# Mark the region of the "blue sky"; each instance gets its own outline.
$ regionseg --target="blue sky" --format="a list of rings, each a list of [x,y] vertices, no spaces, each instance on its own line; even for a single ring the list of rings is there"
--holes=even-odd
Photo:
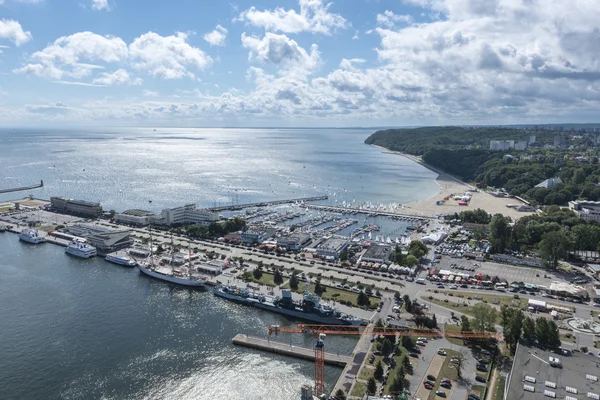
[[[319,0],[206,1],[202,0],[0,0],[0,123],[4,126],[43,125],[300,126],[352,126],[498,123],[597,122],[600,94],[600,35],[597,28],[600,12],[592,0],[352,0],[330,2]]]

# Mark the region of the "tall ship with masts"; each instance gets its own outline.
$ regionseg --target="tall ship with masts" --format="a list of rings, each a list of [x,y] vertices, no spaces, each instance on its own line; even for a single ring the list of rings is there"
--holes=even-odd
[[[188,250],[188,263],[176,263],[173,239],[171,236],[172,246],[172,251],[170,260],[165,260],[164,257],[157,263],[154,257],[153,251],[152,234],[150,244],[151,251],[151,255],[147,261],[138,264],[139,271],[150,277],[186,287],[199,288],[205,287],[206,280],[199,275],[194,269],[192,264],[191,255]]]

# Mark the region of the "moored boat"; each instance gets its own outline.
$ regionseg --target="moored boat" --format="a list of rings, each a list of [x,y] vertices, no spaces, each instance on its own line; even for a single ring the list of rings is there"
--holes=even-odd
[[[75,240],[73,240],[67,247],[65,251],[68,254],[77,257],[86,259],[97,256],[97,252],[96,248],[86,243]]]
[[[40,235],[38,231],[34,229],[24,229],[19,235],[19,239],[28,243],[35,244],[46,242],[44,237]]]
[[[132,258],[127,256],[119,255],[108,255],[105,257],[105,261],[107,261],[116,264],[129,267],[134,267],[137,265],[136,261]]]

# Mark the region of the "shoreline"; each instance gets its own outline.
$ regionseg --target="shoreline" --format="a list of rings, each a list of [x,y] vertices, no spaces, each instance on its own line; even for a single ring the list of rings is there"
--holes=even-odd
[[[534,212],[519,212],[514,207],[525,203],[515,198],[503,197],[496,197],[487,192],[479,190],[475,187],[424,162],[418,157],[401,152],[390,150],[378,145],[369,145],[379,149],[384,153],[402,156],[424,167],[437,174],[437,176],[434,180],[438,185],[439,188],[436,194],[423,199],[404,204],[394,211],[398,213],[411,214],[417,216],[436,216],[448,214],[459,213],[462,211],[473,210],[480,208],[491,214],[502,214],[510,217],[516,220],[522,217],[534,214]],[[460,205],[454,200],[454,196],[463,194],[468,191],[472,192],[471,202],[470,200],[467,205]],[[439,200],[443,204],[436,204]]]

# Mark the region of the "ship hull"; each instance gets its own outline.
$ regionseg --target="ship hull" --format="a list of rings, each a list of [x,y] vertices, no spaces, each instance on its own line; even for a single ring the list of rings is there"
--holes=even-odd
[[[128,262],[118,261],[114,259],[111,259],[107,257],[105,260],[106,261],[113,264],[119,265],[124,267],[128,267],[132,268],[136,266],[137,264],[134,262]]]
[[[24,242],[31,244],[37,244],[44,243],[45,240],[33,239],[25,237],[21,237],[20,235],[19,239]]]
[[[77,258],[88,259],[96,256],[98,254],[94,253],[81,253],[73,252],[68,249],[64,252],[69,255]]]
[[[175,284],[192,288],[205,288],[205,282],[198,281],[182,278],[169,276],[158,273],[142,266],[138,265],[138,269],[144,274],[155,279],[164,281]]]
[[[350,321],[337,318],[321,316],[316,314],[308,313],[297,310],[288,309],[269,304],[254,301],[219,290],[215,290],[214,295],[237,303],[276,313],[293,320],[298,320],[320,324],[331,325],[353,325],[358,326],[361,321]]]

